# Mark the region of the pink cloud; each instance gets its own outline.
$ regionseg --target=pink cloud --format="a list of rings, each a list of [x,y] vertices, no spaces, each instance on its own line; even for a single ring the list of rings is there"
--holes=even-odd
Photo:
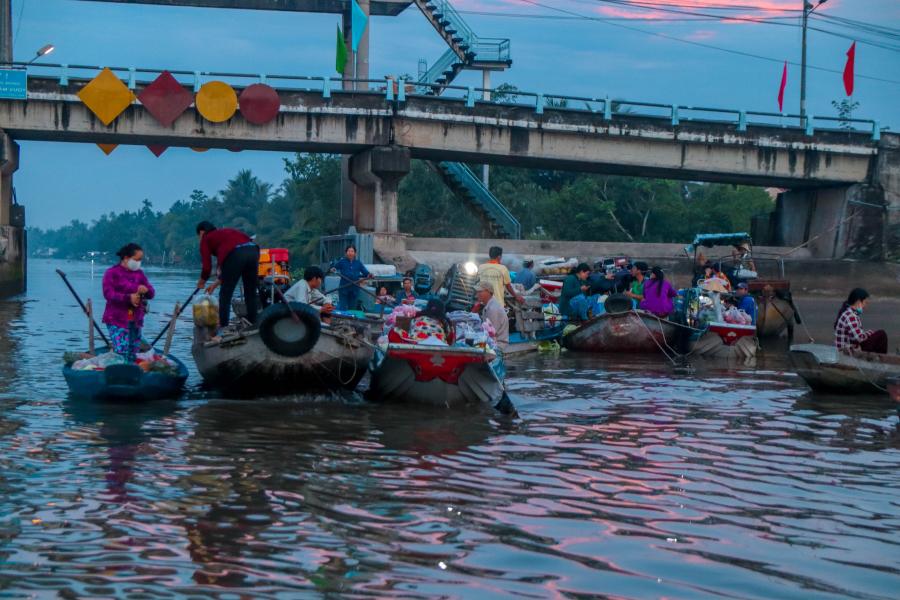
[[[712,39],[716,37],[716,32],[709,30],[698,30],[691,33],[684,37],[689,40],[696,41],[704,41]]]

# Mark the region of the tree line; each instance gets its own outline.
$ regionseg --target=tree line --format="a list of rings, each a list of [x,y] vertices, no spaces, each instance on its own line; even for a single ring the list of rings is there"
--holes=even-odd
[[[254,234],[263,246],[290,248],[295,265],[315,261],[319,236],[340,234],[340,156],[316,154],[298,154],[285,161],[285,178],[278,186],[262,181],[246,169],[241,171],[216,194],[194,189],[189,199],[178,200],[165,212],[156,210],[147,199],[139,210],[105,214],[91,223],[76,220],[63,227],[50,230],[29,228],[29,248],[33,254],[44,255],[52,248],[58,258],[79,258],[92,251],[111,252],[131,241],[141,243],[150,262],[196,263],[199,259],[195,224],[205,219]],[[490,170],[490,189],[522,223],[523,237],[534,239],[640,242],[689,242],[697,232],[749,231],[751,216],[773,210],[773,201],[761,188],[505,167],[499,166]],[[482,223],[456,198],[425,161],[413,161],[411,172],[401,181],[399,200],[400,230],[421,237],[482,237]]]

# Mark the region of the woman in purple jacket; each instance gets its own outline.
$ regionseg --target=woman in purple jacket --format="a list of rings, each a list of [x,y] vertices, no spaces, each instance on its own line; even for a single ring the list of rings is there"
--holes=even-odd
[[[141,333],[146,309],[145,300],[152,299],[156,293],[141,268],[141,261],[143,257],[143,249],[135,243],[129,243],[117,252],[120,262],[106,271],[103,278],[103,294],[107,302],[102,321],[107,325],[114,352],[125,357],[128,362],[134,362],[141,347],[142,340]]]

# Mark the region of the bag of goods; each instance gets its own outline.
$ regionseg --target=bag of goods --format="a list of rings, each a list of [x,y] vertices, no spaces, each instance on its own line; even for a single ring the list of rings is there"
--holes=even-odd
[[[193,316],[194,324],[199,327],[218,327],[218,304],[214,297],[207,295],[193,304]]]
[[[74,370],[90,370],[99,371],[104,370],[108,366],[116,364],[126,364],[124,357],[113,352],[109,352],[92,357],[76,361],[70,366]]]

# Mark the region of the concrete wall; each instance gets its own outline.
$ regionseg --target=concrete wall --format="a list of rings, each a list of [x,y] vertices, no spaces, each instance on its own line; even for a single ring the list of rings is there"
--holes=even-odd
[[[25,292],[26,280],[26,236],[24,228],[10,226],[0,226],[0,298]]]

